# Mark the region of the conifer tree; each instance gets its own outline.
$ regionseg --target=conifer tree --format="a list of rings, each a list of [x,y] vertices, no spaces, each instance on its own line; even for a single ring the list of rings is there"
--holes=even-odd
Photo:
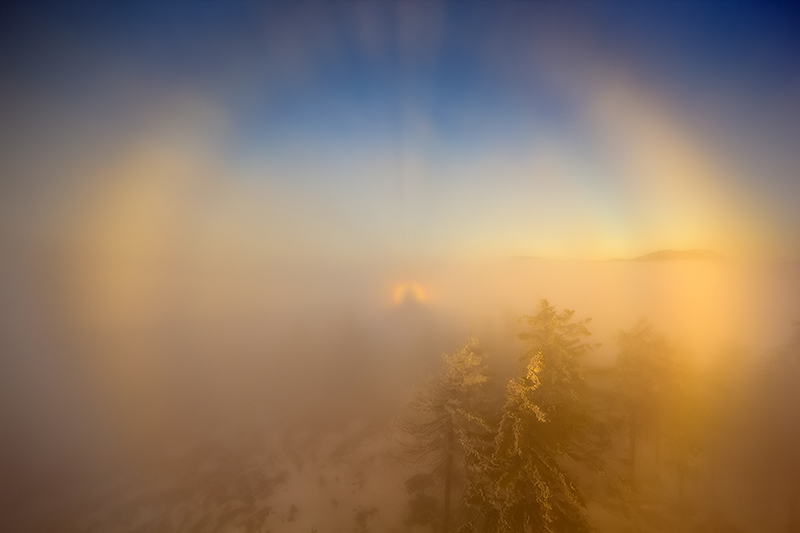
[[[427,468],[433,479],[437,480],[443,492],[441,531],[448,533],[452,520],[452,504],[453,484],[463,462],[463,445],[469,441],[476,432],[480,432],[485,425],[479,413],[483,387],[488,379],[484,371],[483,354],[474,338],[470,340],[466,345],[451,355],[443,355],[443,368],[417,394],[411,404],[414,417],[400,422],[399,426],[412,440],[409,451],[416,466]]]
[[[800,531],[800,408],[800,322],[794,322],[794,330],[789,342],[767,357],[756,374],[751,410],[745,425],[748,434],[744,439],[749,448],[744,457],[746,477],[755,497],[766,501],[769,511],[763,515],[763,521],[772,523],[776,531],[783,531],[795,533]]]
[[[627,423],[629,434],[629,450],[630,484],[635,485],[636,480],[637,446],[646,429],[655,429],[658,433],[662,409],[671,390],[675,388],[673,351],[663,336],[656,333],[649,322],[643,319],[628,331],[620,331],[618,338],[619,353],[616,365],[616,389]],[[656,447],[660,445],[656,435]]]
[[[573,321],[574,312],[569,310],[559,311],[543,299],[538,314],[521,318],[528,327],[519,337],[529,344],[523,358],[527,362],[523,375],[509,382],[508,387],[493,446],[490,451],[476,449],[468,466],[471,474],[466,501],[477,512],[471,528],[493,532],[581,532],[589,529],[584,511],[585,496],[578,484],[579,472],[584,468],[597,469],[600,461],[597,444],[593,437],[593,419],[588,405],[587,386],[580,370],[580,358],[595,346],[584,341],[590,334],[587,325],[590,320]]]

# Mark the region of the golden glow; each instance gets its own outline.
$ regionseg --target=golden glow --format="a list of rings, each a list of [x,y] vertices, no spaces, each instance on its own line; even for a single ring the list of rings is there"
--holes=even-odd
[[[418,283],[413,281],[405,281],[396,285],[392,293],[392,300],[394,304],[398,305],[406,301],[411,300],[421,303],[425,302],[428,298],[427,290]]]
[[[727,253],[756,247],[763,243],[768,230],[761,221],[763,217],[753,197],[730,185],[742,181],[722,149],[714,150],[700,138],[702,129],[678,107],[653,92],[628,80],[611,78],[596,92],[589,105],[599,136],[608,141],[609,154],[619,170],[631,215],[644,222],[620,226],[620,241],[628,240],[633,246],[620,255],[635,256],[638,249],[710,247]]]

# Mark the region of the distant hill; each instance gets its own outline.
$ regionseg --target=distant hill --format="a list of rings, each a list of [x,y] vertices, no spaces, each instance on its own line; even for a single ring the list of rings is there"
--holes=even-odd
[[[720,254],[711,250],[701,249],[693,249],[680,251],[676,250],[661,250],[640,256],[631,260],[636,261],[652,261],[691,260],[717,260],[725,258]]]

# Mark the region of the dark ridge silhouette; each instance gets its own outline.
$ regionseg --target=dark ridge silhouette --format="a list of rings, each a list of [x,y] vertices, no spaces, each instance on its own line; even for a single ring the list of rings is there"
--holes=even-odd
[[[661,250],[643,255],[632,259],[634,261],[660,261],[683,260],[717,260],[725,258],[717,252],[705,249],[693,249],[691,250]]]

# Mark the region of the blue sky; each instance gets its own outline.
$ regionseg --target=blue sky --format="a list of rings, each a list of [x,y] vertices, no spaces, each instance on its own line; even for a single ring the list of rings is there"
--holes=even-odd
[[[5,18],[0,56],[6,197],[30,213],[63,213],[70,220],[105,203],[142,201],[130,191],[150,187],[176,224],[192,226],[200,242],[220,223],[249,252],[314,261],[403,261],[427,257],[506,257],[520,255],[596,259],[634,256],[661,248],[712,248],[734,256],[797,258],[800,253],[800,156],[800,42],[797,13],[785,5],[737,2],[504,2],[192,3],[169,2],[104,5],[94,3],[28,5],[10,9]],[[65,207],[54,210],[53,189]],[[139,217],[153,210],[130,207]]]

